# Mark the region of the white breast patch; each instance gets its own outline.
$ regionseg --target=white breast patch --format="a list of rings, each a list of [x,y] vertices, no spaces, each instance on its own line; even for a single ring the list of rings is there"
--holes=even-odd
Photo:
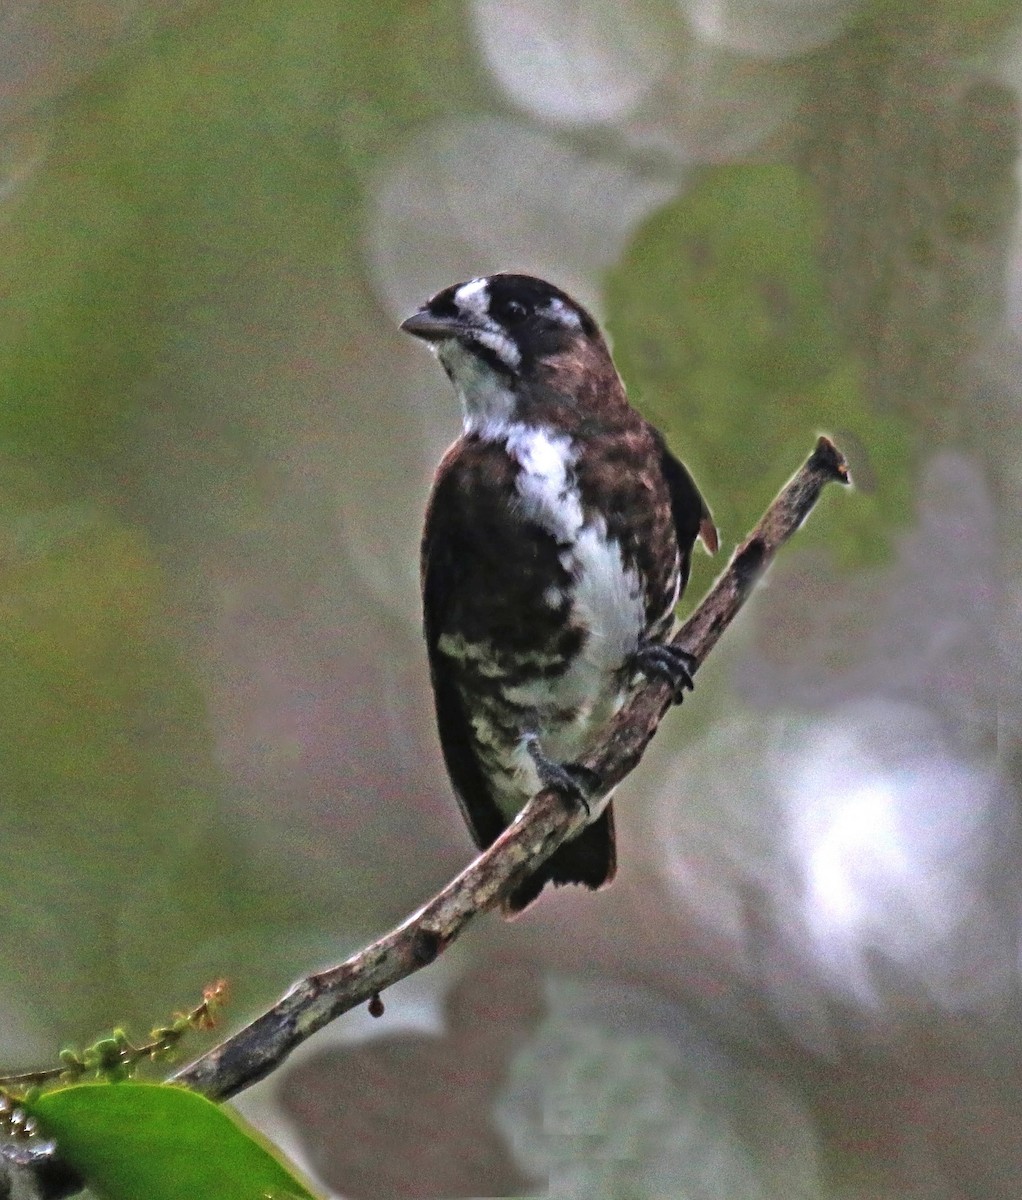
[[[581,501],[573,479],[575,456],[572,440],[568,435],[513,422],[506,427],[505,439],[509,456],[519,463],[518,489],[525,514],[552,534],[560,542],[573,542],[581,532],[583,524]]]
[[[557,679],[538,679],[510,691],[510,698],[541,709],[576,709],[576,719],[558,729],[550,727],[542,740],[544,750],[559,761],[572,761],[582,754],[624,700],[620,671],[637,647],[645,622],[645,610],[639,578],[634,570],[625,569],[619,544],[607,538],[606,524],[602,516],[586,520],[574,476],[576,453],[572,439],[565,434],[514,422],[506,427],[506,443],[509,454],[520,464],[518,489],[524,514],[552,534],[562,547],[560,561],[575,581],[571,591],[574,620],[588,632],[580,654],[570,669]]]

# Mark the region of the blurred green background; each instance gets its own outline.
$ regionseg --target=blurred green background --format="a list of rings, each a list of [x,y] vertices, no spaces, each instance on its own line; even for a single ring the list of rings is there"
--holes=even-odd
[[[472,850],[441,769],[418,622],[417,543],[433,463],[458,430],[457,404],[437,366],[395,326],[436,288],[497,269],[531,270],[574,292],[605,320],[631,394],[691,466],[720,523],[726,555],[824,430],[849,454],[857,490],[827,495],[619,795],[620,878],[607,894],[553,893],[512,927],[488,917],[436,966],[388,994],[385,1020],[345,1017],[240,1105],[337,1195],[355,1197],[538,1195],[578,1198],[1017,1197],[1022,1189],[1018,803],[1022,585],[1022,263],[1017,186],[1022,7],[1007,0],[402,0],[215,3],[211,0],[7,0],[0,10],[0,750],[0,1061],[12,1068],[49,1063],[58,1047],[126,1021],[140,1033],[226,974],[240,1023],[310,968],[337,960],[405,915],[465,864]],[[699,556],[690,601],[722,566]]]

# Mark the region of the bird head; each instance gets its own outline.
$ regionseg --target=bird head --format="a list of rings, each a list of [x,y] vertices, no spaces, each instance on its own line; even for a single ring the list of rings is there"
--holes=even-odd
[[[576,391],[571,372],[583,377],[608,370],[616,377],[605,342],[593,317],[576,301],[553,285],[532,276],[508,273],[479,278],[444,288],[402,323],[401,329],[429,343],[457,390],[464,406],[467,431],[482,433],[522,418],[523,410],[538,406],[541,399],[574,398]]]

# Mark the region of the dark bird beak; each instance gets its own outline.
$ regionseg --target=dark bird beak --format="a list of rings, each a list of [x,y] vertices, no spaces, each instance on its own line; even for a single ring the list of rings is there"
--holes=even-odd
[[[438,316],[426,309],[421,309],[401,322],[400,328],[404,331],[427,341],[437,341],[464,335],[468,328],[462,318],[453,316]]]

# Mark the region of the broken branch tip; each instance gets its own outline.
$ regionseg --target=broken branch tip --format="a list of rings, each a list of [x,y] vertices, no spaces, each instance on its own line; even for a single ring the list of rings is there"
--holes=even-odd
[[[831,478],[846,485],[850,485],[852,481],[850,471],[845,457],[830,438],[825,435],[820,435],[813,454],[809,462],[810,467],[826,474]]]

